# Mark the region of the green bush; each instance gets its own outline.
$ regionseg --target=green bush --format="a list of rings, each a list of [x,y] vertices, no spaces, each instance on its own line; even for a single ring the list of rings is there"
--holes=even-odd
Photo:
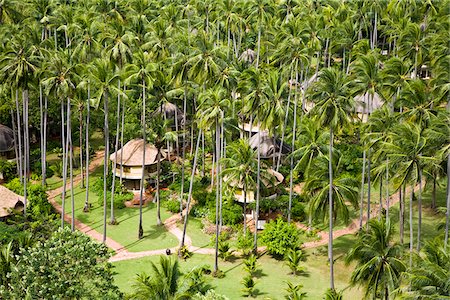
[[[173,213],[179,213],[180,211],[180,202],[175,200],[169,200],[164,202],[165,208],[169,211]]]
[[[222,210],[222,221],[224,225],[233,225],[241,223],[243,219],[242,210],[242,208],[232,200],[228,201],[223,202]],[[215,204],[210,206],[209,213],[209,220],[213,223],[215,223],[215,213],[216,209],[215,208]]]
[[[29,212],[32,212],[32,216],[48,215],[52,213],[53,209],[52,205],[48,202],[48,198],[45,189],[39,184],[28,184],[27,187],[27,200],[28,198],[27,208]],[[24,192],[24,188],[21,183],[19,178],[15,178],[5,185],[5,186],[12,191],[19,195],[23,196]]]
[[[240,250],[243,256],[247,256],[251,253],[253,246],[253,236],[249,230],[247,228],[247,231],[245,235],[243,231],[239,231],[237,239],[237,246],[238,250]]]
[[[5,185],[9,190],[10,190],[17,194],[22,195],[23,195],[23,186],[21,183],[19,178],[15,178]]]
[[[125,208],[125,202],[133,199],[133,194],[131,193],[123,193],[125,194],[116,193],[114,196],[114,208],[117,209],[121,209]],[[98,197],[97,201],[98,205],[103,206],[103,192],[98,195]],[[110,205],[111,197],[112,196],[110,191],[107,191],[107,201],[108,205]]]
[[[16,176],[17,172],[16,164],[17,163],[4,160],[0,160],[0,173],[2,173],[3,177],[3,179],[7,182],[11,180]]]
[[[261,240],[267,245],[267,249],[269,253],[275,256],[281,257],[286,253],[288,249],[293,249],[295,250],[300,248],[300,230],[296,228],[295,224],[285,222],[282,218],[278,218],[277,220],[267,223],[263,231],[261,236]]]
[[[48,170],[52,170],[50,171],[53,172],[54,175],[60,178],[62,178],[63,170],[63,162],[61,161],[59,161],[49,166]],[[52,177],[49,175],[48,173],[48,177]]]

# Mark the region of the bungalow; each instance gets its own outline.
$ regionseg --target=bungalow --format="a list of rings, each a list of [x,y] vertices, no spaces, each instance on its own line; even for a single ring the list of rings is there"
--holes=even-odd
[[[117,162],[116,159],[116,151],[110,155],[110,159],[113,163],[112,171],[114,176],[123,178],[125,187],[130,190],[136,190],[140,188],[140,182],[142,175],[142,168],[144,145],[143,139],[133,139],[125,144],[122,148],[117,151]],[[147,143],[145,145],[145,160],[144,178],[147,180],[155,175],[157,170],[158,152],[157,148],[153,144]],[[166,155],[164,151],[161,151],[161,161],[165,159]]]
[[[5,187],[1,185],[0,186],[0,221],[2,221],[8,217],[13,211],[22,211],[24,207],[24,201],[22,196],[18,195]]]
[[[0,160],[15,160],[14,141],[14,134],[13,130],[6,126],[0,124]],[[0,171],[0,180],[3,180],[3,175]]]

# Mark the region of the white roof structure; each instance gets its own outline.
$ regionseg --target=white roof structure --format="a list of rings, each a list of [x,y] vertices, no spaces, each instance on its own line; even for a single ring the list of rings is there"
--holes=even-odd
[[[384,103],[384,102],[381,97],[378,93],[375,93],[373,97],[373,101],[371,104],[371,96],[368,92],[363,95],[359,95],[354,98],[356,105],[355,109],[357,113],[372,113],[376,110],[380,108]]]
[[[138,167],[142,166],[143,152],[144,146],[143,139],[133,139],[126,143],[123,147],[123,152],[120,148],[117,152],[117,164],[121,163],[125,166],[133,166]],[[157,148],[152,144],[146,142],[145,149],[145,166],[151,165],[157,163]],[[110,155],[110,160],[114,162],[115,160],[115,152]],[[161,156],[162,160],[165,159],[165,153],[161,150]],[[121,154],[123,153],[123,159],[121,159]]]
[[[280,149],[281,143],[279,140],[274,140],[274,138],[269,135],[268,131],[262,131],[258,132],[249,139],[249,145],[254,149],[259,149],[261,158],[272,158],[273,156],[278,154]],[[289,147],[285,144],[283,144],[282,154],[286,154],[290,152]]]

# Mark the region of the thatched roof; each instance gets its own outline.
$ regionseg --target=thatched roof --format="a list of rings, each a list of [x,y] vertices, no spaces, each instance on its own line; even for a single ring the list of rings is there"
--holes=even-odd
[[[281,141],[270,136],[267,131],[262,131],[257,133],[249,139],[249,145],[254,149],[259,149],[261,158],[271,158],[279,153],[281,145]],[[282,154],[286,154],[289,153],[291,149],[283,142]],[[258,147],[259,141],[260,143]]]
[[[371,104],[371,97],[369,93],[365,93],[364,95],[359,95],[354,98],[356,105],[355,109],[357,113],[371,113],[381,107],[384,103],[384,102],[381,97],[378,93],[375,93],[373,98],[373,102]],[[370,106],[369,108],[369,104],[370,102]]]
[[[133,139],[126,143],[123,147],[123,152],[121,148],[117,152],[117,162],[119,165],[122,161],[123,166],[142,166],[143,152],[144,146],[143,139]],[[152,144],[146,142],[145,151],[145,165],[151,165],[157,163],[157,148]],[[115,152],[110,155],[110,159],[114,162],[115,158]],[[166,154],[161,150],[161,158],[164,159]],[[121,153],[123,153],[123,159],[121,161]]]
[[[0,124],[0,152],[6,152],[11,151],[14,147],[14,134],[13,130],[6,126]]]
[[[22,196],[18,195],[5,187],[1,185],[0,186],[0,217],[5,217],[9,215],[10,215],[11,210],[15,209],[16,210],[22,210],[24,206],[23,200]]]
[[[246,49],[248,50],[243,51],[239,58],[240,61],[243,61],[247,63],[251,63],[255,60],[256,56],[256,52],[255,51],[251,49]]]
[[[184,119],[184,114],[182,110],[180,109],[174,104],[170,102],[165,102],[157,108],[154,112],[153,115],[159,115],[164,118],[165,117],[168,119],[175,119],[175,115],[177,118],[178,124],[182,127]]]

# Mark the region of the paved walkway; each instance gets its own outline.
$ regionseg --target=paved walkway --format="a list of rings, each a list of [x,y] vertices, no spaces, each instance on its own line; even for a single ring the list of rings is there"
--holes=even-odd
[[[161,249],[137,252],[131,252],[118,242],[108,237],[107,236],[105,243],[108,247],[114,251],[115,255],[108,260],[112,262],[140,258],[150,256],[166,254],[166,249]],[[180,245],[183,232],[177,227],[177,223],[182,221],[179,214],[175,214],[164,221],[164,225],[167,230],[177,238]],[[103,242],[103,235],[98,232],[89,226],[75,219],[75,227],[80,231],[88,235],[99,242]],[[349,234],[355,234],[359,229],[359,218],[355,218],[346,228],[333,231],[333,239]],[[215,254],[215,248],[201,248],[192,245],[192,240],[187,234],[185,237],[185,244],[191,252],[201,254]],[[320,240],[304,243],[302,247],[304,249],[312,248],[328,244],[328,232],[322,231],[318,233]],[[62,214],[62,208],[60,204],[56,202],[56,197],[62,193],[63,187],[61,187],[47,192],[49,201],[58,213]],[[89,172],[92,172],[103,163],[104,155],[104,151],[97,151],[89,166]],[[379,209],[379,204],[374,204],[370,214],[372,218],[377,216]],[[390,199],[390,206],[395,205],[399,200],[398,194],[394,194]],[[75,186],[81,182],[81,174],[74,177],[73,184]],[[67,223],[71,223],[71,215],[66,213],[63,218]],[[302,229],[307,230],[307,226],[298,222],[297,226]],[[262,252],[266,250],[265,246],[258,247],[258,251]],[[172,253],[177,253],[177,246],[170,249]],[[70,190],[70,182],[66,182],[66,190]],[[301,191],[301,186],[297,186],[295,192]],[[363,219],[363,225],[367,220],[366,215]],[[187,212],[185,208],[183,215]]]

